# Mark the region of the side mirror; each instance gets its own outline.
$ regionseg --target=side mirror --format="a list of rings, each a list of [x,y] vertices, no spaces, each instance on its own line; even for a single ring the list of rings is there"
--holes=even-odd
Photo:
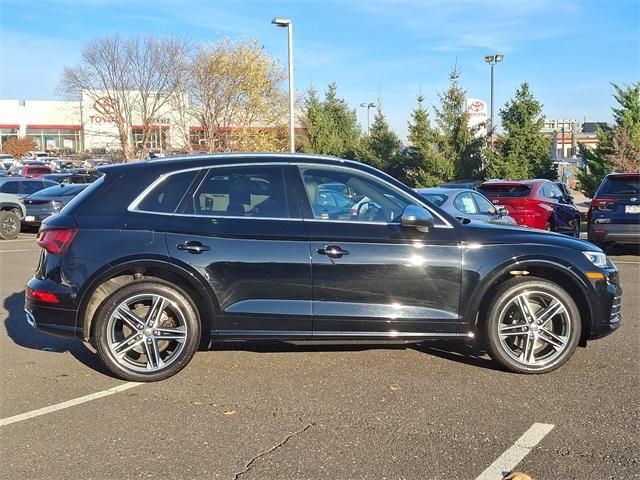
[[[430,212],[425,208],[414,205],[408,205],[403,212],[401,219],[401,223],[403,227],[414,227],[419,231],[426,232],[434,226],[434,218]]]

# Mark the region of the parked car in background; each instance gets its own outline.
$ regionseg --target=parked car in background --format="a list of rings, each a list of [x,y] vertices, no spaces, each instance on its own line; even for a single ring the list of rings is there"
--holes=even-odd
[[[6,193],[15,195],[19,198],[22,198],[45,188],[56,185],[58,183],[47,180],[30,178],[26,178],[9,176],[0,178],[0,193]]]
[[[606,176],[601,183],[592,201],[587,215],[588,233],[588,238],[591,242],[604,245],[609,244],[623,244],[636,245],[640,244],[640,173],[613,173]]]
[[[41,178],[52,181],[62,184],[86,184],[91,183],[98,179],[101,175],[97,173],[87,174],[65,173],[55,173],[53,174],[47,174],[42,176]]]
[[[578,238],[580,234],[580,213],[570,202],[554,182],[544,179],[536,179],[534,180],[510,181],[497,180],[484,182],[479,186],[478,191],[487,197],[492,203],[504,206],[507,210],[509,215],[520,225],[566,234]]]
[[[15,159],[12,155],[8,154],[0,154],[0,168],[6,170],[7,170],[12,167],[15,160]]]
[[[27,209],[23,220],[23,224],[29,226],[39,226],[43,220],[58,212],[77,195],[89,185],[86,184],[70,184],[66,185],[57,185],[46,188],[23,198],[22,201]]]
[[[20,232],[21,226],[21,221],[24,217],[26,213],[25,207],[18,196],[6,193],[0,193],[0,239],[12,240],[16,238]]]
[[[2,173],[9,174],[9,170],[13,167],[13,160],[2,160],[0,164],[0,168],[2,171]]]
[[[315,155],[283,154],[226,154],[150,160],[102,168],[105,175],[85,189],[59,213],[44,220],[36,242],[44,250],[26,289],[25,312],[28,323],[43,331],[92,342],[102,363],[116,376],[131,381],[155,381],[170,377],[186,366],[204,340],[270,340],[364,342],[413,342],[447,338],[468,342],[478,340],[497,363],[517,373],[544,373],[558,368],[570,358],[577,346],[614,331],[620,324],[621,290],[617,268],[598,247],[581,240],[534,230],[475,222],[463,224],[390,176],[363,163]],[[329,219],[313,208],[318,187],[329,180],[352,188],[359,197],[368,198],[376,215],[345,219]]]
[[[66,160],[60,158],[56,158],[49,161],[47,165],[55,172],[61,172],[69,169],[74,168],[75,164],[72,161]]]
[[[351,209],[353,202],[345,195],[334,190],[319,188],[314,200],[312,207],[317,214],[326,219],[345,220],[351,220]]]
[[[21,176],[25,177],[36,178],[40,177],[46,174],[52,174],[52,169],[45,165],[23,165],[25,166],[14,167],[10,169],[11,175]]]
[[[574,198],[572,193],[570,189],[567,184],[561,181],[554,181],[555,184],[560,190],[564,196],[566,203],[574,205]]]
[[[456,180],[449,182],[445,183],[438,186],[440,188],[468,189],[476,190],[483,182],[480,180]]]
[[[40,160],[49,158],[49,153],[42,151],[28,151],[24,158],[25,159]]]
[[[445,188],[439,187],[437,188],[420,188],[416,190],[423,198],[446,211],[459,220],[467,219],[472,221],[476,221],[507,225],[517,225],[516,221],[508,215],[504,207],[494,205],[485,197],[481,194],[469,188]]]

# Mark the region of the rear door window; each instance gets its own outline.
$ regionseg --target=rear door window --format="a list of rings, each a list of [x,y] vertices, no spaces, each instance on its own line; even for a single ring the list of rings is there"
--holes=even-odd
[[[282,167],[277,165],[266,165],[262,166],[241,166],[212,168],[208,172],[193,196],[190,213],[197,215],[257,218],[289,218],[288,208]]]
[[[31,194],[43,189],[49,185],[41,181],[23,181],[18,183],[20,183],[19,190],[21,194]]]
[[[495,215],[496,211],[492,204],[483,196],[474,192],[472,195],[475,201],[478,208],[478,213],[485,215]]]

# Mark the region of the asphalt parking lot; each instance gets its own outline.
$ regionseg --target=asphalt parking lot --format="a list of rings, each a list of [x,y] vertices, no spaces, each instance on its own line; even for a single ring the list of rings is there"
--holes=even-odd
[[[623,323],[617,333],[578,349],[567,365],[555,372],[537,377],[505,373],[472,346],[441,342],[410,346],[292,346],[284,344],[225,344],[197,354],[191,364],[177,376],[157,384],[127,384],[109,376],[84,344],[41,334],[26,325],[23,312],[23,288],[40,256],[32,234],[22,234],[18,240],[0,242],[1,294],[0,373],[1,377],[0,448],[2,463],[0,478],[14,479],[69,478],[95,479],[148,478],[299,479],[500,479],[501,465],[510,465],[538,479],[640,479],[640,257],[623,252],[611,257],[619,264],[623,286]]]

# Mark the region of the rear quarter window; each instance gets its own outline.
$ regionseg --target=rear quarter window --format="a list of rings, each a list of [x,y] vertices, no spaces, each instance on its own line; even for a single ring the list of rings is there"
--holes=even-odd
[[[198,172],[196,170],[169,175],[152,189],[138,204],[136,208],[143,211],[163,213],[174,213],[186,193],[191,185]]]

